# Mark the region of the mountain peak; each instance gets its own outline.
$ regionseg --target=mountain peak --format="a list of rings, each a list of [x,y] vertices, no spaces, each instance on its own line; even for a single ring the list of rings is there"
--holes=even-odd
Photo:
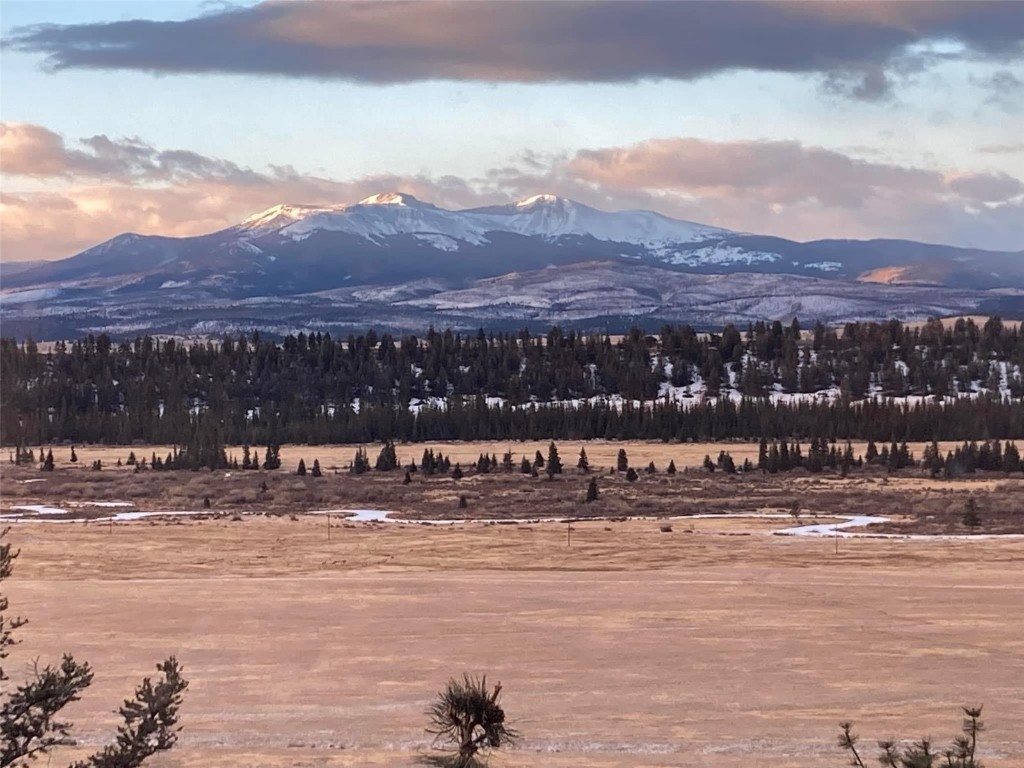
[[[550,205],[560,203],[571,203],[572,201],[556,195],[548,193],[542,193],[515,202],[514,206],[518,208],[525,208],[540,205]]]
[[[415,206],[424,205],[420,201],[411,194],[399,192],[387,192],[373,195],[360,201],[357,205],[384,205]]]

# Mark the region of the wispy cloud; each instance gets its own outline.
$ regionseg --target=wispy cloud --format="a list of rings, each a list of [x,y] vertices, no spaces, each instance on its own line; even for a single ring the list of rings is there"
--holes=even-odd
[[[536,2],[532,0],[437,2],[286,2],[272,0],[254,6],[211,12],[185,21],[161,22],[142,20],[66,25],[49,24],[15,29],[5,44],[14,50],[42,54],[50,71],[77,68],[127,69],[161,73],[227,73],[332,79],[381,84],[443,79],[497,82],[625,82],[648,78],[691,79],[738,69],[820,75],[830,91],[861,99],[880,99],[891,94],[892,73],[916,69],[940,59],[963,58],[1014,61],[1024,56],[1024,5],[1015,2],[965,1],[828,2],[683,2],[580,0],[573,2]]]

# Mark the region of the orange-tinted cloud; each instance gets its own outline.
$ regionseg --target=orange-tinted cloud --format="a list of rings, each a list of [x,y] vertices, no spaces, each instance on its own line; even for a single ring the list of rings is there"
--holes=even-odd
[[[350,203],[381,191],[402,190],[443,207],[457,209],[508,201],[550,191],[602,209],[647,208],[672,216],[738,230],[798,239],[894,237],[1011,250],[1024,248],[1020,223],[1024,218],[1024,182],[1005,173],[938,171],[863,160],[835,151],[793,142],[718,142],[689,138],[657,139],[629,146],[580,151],[569,157],[551,158],[533,154],[507,167],[494,169],[476,178],[381,175],[341,181],[304,174],[284,165],[257,171],[190,152],[159,150],[139,140],[90,139],[79,148],[40,126],[4,127],[2,160],[5,178],[30,182],[18,192],[7,183],[1,199],[0,251],[4,260],[66,257],[125,231],[183,237],[215,231],[279,203],[324,204]]]

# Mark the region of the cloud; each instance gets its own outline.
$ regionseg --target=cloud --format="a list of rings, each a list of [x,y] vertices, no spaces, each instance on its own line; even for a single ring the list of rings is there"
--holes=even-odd
[[[356,201],[383,190],[400,189],[443,206],[462,208],[502,201],[493,193],[481,193],[467,181],[451,176],[442,177],[375,175],[348,181],[338,181],[300,172],[284,164],[258,171],[182,149],[160,150],[137,138],[112,139],[103,135],[86,138],[70,146],[62,136],[42,126],[24,123],[0,123],[0,167],[5,183],[0,203],[3,219],[0,248],[4,260],[63,258],[126,231],[175,236],[197,235],[231,226],[248,216],[282,202],[327,205]],[[60,187],[39,192],[39,185]],[[13,191],[20,182],[28,191]]]
[[[973,82],[989,94],[985,103],[996,105],[1007,112],[1015,113],[1024,110],[1024,81],[1012,71],[1007,69],[1002,69],[985,78],[972,78]]]
[[[738,69],[824,75],[828,90],[863,99],[885,98],[892,91],[890,69],[907,71],[942,58],[963,57],[1010,61],[1024,56],[1024,4],[986,0],[962,0],[911,2],[786,2],[737,0],[729,3],[587,0],[566,3],[507,0],[352,2],[268,0],[255,6],[211,12],[183,21],[136,20],[68,25],[45,24],[14,29],[4,44],[13,50],[45,55],[45,67],[52,71],[76,68],[125,69],[161,73],[227,73],[332,79],[378,84],[441,80],[532,83],[549,82],[628,82],[646,78],[691,79]]]
[[[858,209],[867,197],[882,190],[925,186],[940,187],[942,176],[936,172],[856,159],[836,151],[806,146],[796,141],[745,141],[719,142],[690,138],[672,138],[648,141],[632,146],[580,151],[568,162],[568,169],[572,176],[610,188],[645,188],[694,196],[756,196],[777,205],[794,205],[814,201],[829,206]]]
[[[506,202],[549,191],[607,211],[643,207],[671,216],[743,231],[797,239],[894,237],[1004,250],[1024,249],[1020,221],[1024,220],[1024,181],[1005,173],[916,168],[866,160],[841,152],[791,141],[713,141],[683,137],[662,138],[627,146],[583,150],[559,156],[522,152],[508,166],[490,169],[477,178],[377,175],[348,180],[323,178],[280,165],[258,171],[184,150],[160,150],[141,140],[92,137],[69,147],[64,138],[39,125],[5,124],[0,131],[5,188],[0,198],[3,220],[0,245],[4,260],[65,257],[126,231],[174,236],[196,235],[222,229],[279,203],[323,204],[351,203],[381,191],[403,191],[446,208],[459,209]]]
[[[235,183],[259,183],[259,176],[230,162],[206,157],[186,150],[160,151],[137,138],[112,139],[103,134],[80,140],[81,149],[68,147],[60,135],[41,126],[25,123],[5,122],[0,124],[0,168],[4,174],[18,176],[111,179],[126,181],[186,181],[198,179],[220,178]]]
[[[982,146],[978,148],[978,152],[989,154],[1011,154],[1024,152],[1024,142],[1015,143],[991,145]]]
[[[864,160],[836,151],[789,141],[742,141],[718,142],[689,138],[667,138],[629,146],[580,151],[564,161],[560,174],[609,195],[621,190],[630,195],[647,194],[651,206],[664,213],[735,229],[800,239],[894,237],[996,249],[1024,249],[1024,240],[1019,223],[1024,215],[1024,182],[1008,174],[926,169]]]

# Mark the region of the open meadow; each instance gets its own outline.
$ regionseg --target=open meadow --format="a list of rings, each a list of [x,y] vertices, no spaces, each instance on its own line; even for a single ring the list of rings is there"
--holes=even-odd
[[[770,536],[764,521],[693,520],[662,533],[656,521],[576,522],[568,547],[566,525],[398,526],[334,522],[329,541],[324,517],[300,516],[119,524],[17,524],[11,534],[22,552],[9,592],[18,612],[32,619],[13,660],[54,659],[65,649],[95,664],[97,682],[73,711],[82,752],[100,742],[115,724],[111,711],[137,678],[167,654],[178,654],[190,680],[180,747],[152,762],[160,766],[411,766],[430,749],[423,710],[448,677],[466,670],[484,672],[505,685],[505,706],[524,737],[517,750],[495,759],[498,766],[672,766],[817,768],[845,763],[833,744],[840,719],[854,719],[867,744],[895,734],[949,736],[958,728],[960,703],[985,702],[985,765],[1008,768],[1024,762],[1024,612],[1024,549],[1019,540],[936,541],[840,540],[838,556],[830,539]]]
[[[69,651],[95,665],[96,682],[72,711],[78,743],[57,756],[84,755],[111,734],[114,708],[156,661],[177,654],[190,680],[179,747],[151,761],[166,768],[412,766],[432,753],[424,710],[449,676],[477,671],[503,683],[506,709],[523,738],[516,749],[494,759],[497,766],[805,768],[846,764],[835,743],[839,720],[853,719],[872,760],[877,738],[930,735],[943,745],[958,731],[960,704],[985,703],[984,761],[987,768],[1011,768],[1024,762],[1024,578],[1024,538],[966,537],[959,519],[966,497],[977,498],[985,533],[1021,532],[1022,482],[993,472],[953,481],[932,480],[915,471],[889,477],[883,472],[725,476],[696,469],[705,453],[756,451],[755,446],[625,444],[633,465],[655,461],[660,471],[631,483],[607,469],[621,444],[587,443],[594,473],[580,476],[573,468],[580,444],[559,443],[566,471],[553,481],[512,472],[402,480],[402,473],[339,474],[355,447],[283,447],[284,468],[273,472],[134,472],[86,469],[100,449],[105,467],[128,449],[78,447],[79,463],[46,474],[33,467],[4,467],[1,512],[26,505],[62,505],[72,523],[14,522],[10,535],[22,552],[7,590],[17,612],[31,619],[10,668]],[[881,513],[892,519],[869,530],[956,535],[928,540],[776,536],[774,530]],[[389,509],[408,519],[496,518],[503,522],[427,525],[348,521],[341,509]],[[142,511],[202,511],[202,516],[158,517],[110,524],[107,503]],[[466,462],[501,445],[430,445]],[[286,468],[300,456],[322,459],[324,477],[298,477]],[[600,500],[582,504],[589,476],[598,477]],[[400,446],[399,459],[418,458],[424,446]],[[571,524],[525,519],[581,516]],[[539,443],[513,448],[517,455],[548,447]],[[672,457],[681,471],[669,477],[662,466]],[[726,518],[676,517],[697,514],[731,514]],[[789,519],[796,500],[801,520]]]

